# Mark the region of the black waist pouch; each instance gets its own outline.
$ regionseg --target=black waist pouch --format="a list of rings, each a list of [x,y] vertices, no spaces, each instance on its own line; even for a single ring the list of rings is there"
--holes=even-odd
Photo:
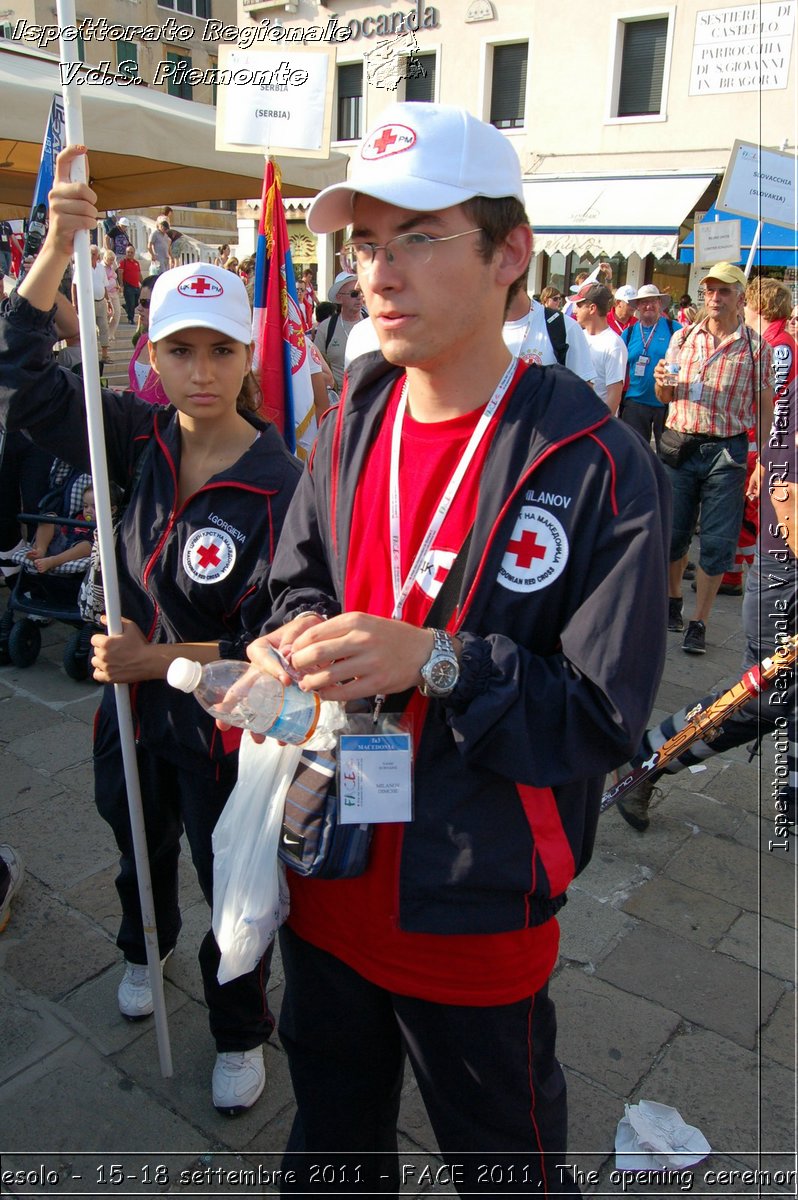
[[[662,431],[659,448],[659,458],[666,465],[672,468],[678,468],[698,450],[701,440],[693,435],[678,432],[666,426]]]

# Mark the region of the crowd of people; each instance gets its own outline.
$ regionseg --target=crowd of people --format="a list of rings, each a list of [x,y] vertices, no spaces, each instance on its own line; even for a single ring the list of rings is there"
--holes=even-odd
[[[94,255],[95,311],[102,356],[123,305],[139,322],[128,391],[102,390],[109,474],[125,495],[117,542],[124,632],[92,635],[93,678],[105,685],[94,739],[95,802],[119,845],[120,948],[125,961],[117,998],[122,1017],[144,1020],[153,1010],[112,684],[131,683],[160,958],[165,963],[180,933],[176,867],[183,833],[207,904],[213,904],[212,832],[236,781],[240,732],[216,726],[191,698],[166,687],[173,659],[247,658],[262,671],[324,698],[372,706],[375,750],[387,719],[410,732],[392,747],[388,770],[408,777],[402,820],[379,821],[366,791],[364,821],[373,826],[366,869],[351,878],[312,878],[287,870],[291,911],[279,934],[286,981],[279,1022],[298,1110],[286,1145],[285,1193],[321,1194],[310,1165],[329,1161],[354,1195],[398,1191],[397,1121],[405,1060],[410,1060],[444,1160],[461,1162],[464,1148],[482,1152],[462,1166],[463,1191],[489,1195],[518,1188],[579,1195],[568,1168],[565,1080],[555,1054],[556,1022],[547,984],[559,952],[558,914],[570,883],[591,858],[605,776],[654,744],[647,728],[671,631],[684,632],[683,650],[703,654],[713,601],[739,550],[744,502],[795,482],[795,345],[788,288],[718,262],[701,279],[702,310],[683,295],[676,304],[654,284],[615,287],[606,263],[565,294],[549,286],[535,299],[526,288],[532,244],[516,150],[496,128],[448,105],[400,103],[385,111],[353,157],[349,180],[324,189],[311,203],[307,225],[317,235],[350,229],[324,309],[310,271],[297,281],[297,300],[316,354],[319,416],[335,397],[304,470],[264,420],[252,378],[250,262],[239,263],[223,245],[214,263],[176,265],[168,210],[159,217],[148,248],[160,270],[143,281],[115,223]],[[82,379],[54,360],[60,287],[79,231],[97,227],[96,197],[87,185],[68,182],[75,146],[59,155],[44,246],[0,313],[0,422],[12,437],[88,470]],[[265,998],[272,947],[245,976],[218,984],[219,946],[209,929],[198,954],[217,1057],[210,1088],[216,1110],[232,1116],[255,1105],[266,1083],[262,1046],[275,1026]],[[746,664],[782,637],[783,623],[761,621],[761,576],[780,571],[781,618],[795,632],[796,559],[783,532],[791,515],[762,511],[768,534],[745,581]],[[18,856],[0,847],[0,930],[22,875]],[[695,610],[684,631],[682,583],[698,531]],[[767,724],[764,704],[747,709],[734,736],[751,738]],[[648,826],[650,793],[621,811],[639,833]],[[748,474],[748,439],[756,438],[760,461]],[[41,533],[32,562],[52,556]],[[503,1170],[480,1178],[485,1155]],[[784,790],[794,829],[794,787]]]

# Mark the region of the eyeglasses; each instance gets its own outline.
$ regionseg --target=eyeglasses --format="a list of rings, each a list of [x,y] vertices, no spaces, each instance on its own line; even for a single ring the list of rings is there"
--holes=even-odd
[[[374,261],[379,250],[384,250],[388,265],[407,266],[423,266],[430,261],[434,245],[456,239],[474,233],[483,232],[479,226],[459,233],[443,237],[434,237],[420,232],[409,232],[396,236],[383,245],[364,242],[350,242],[345,244],[340,254],[345,269],[353,271],[370,267]]]

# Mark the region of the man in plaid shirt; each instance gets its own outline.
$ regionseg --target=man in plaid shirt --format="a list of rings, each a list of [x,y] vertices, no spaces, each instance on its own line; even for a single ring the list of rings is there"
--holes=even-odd
[[[733,561],[743,511],[749,429],[757,425],[760,447],[767,438],[772,415],[771,358],[769,346],[743,323],[743,305],[747,279],[739,267],[724,261],[713,266],[702,282],[707,318],[691,328],[674,334],[666,356],[655,368],[655,394],[660,402],[669,406],[660,450],[672,487],[674,504],[669,576],[669,630],[683,631],[681,580],[700,514],[700,557],[696,580],[696,609],[685,633],[682,648],[689,653],[706,653],[706,625],[724,573]]]

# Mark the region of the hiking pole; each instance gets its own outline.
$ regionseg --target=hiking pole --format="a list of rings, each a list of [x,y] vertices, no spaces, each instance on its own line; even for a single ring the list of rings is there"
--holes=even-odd
[[[79,309],[80,336],[92,480],[96,504],[96,518],[108,629],[109,635],[120,635],[123,631],[105,445],[96,333],[88,231],[82,230],[75,237],[75,272]],[[114,684],[114,688],[148,966],[153,998],[156,1033],[162,1075],[169,1078],[173,1073],[152,890],[128,684]],[[70,82],[62,81],[67,145],[84,145],[84,138],[80,88],[74,79]],[[77,41],[64,38],[65,31],[76,29],[74,0],[57,0],[61,64],[77,62]],[[71,181],[87,182],[85,155],[72,161]]]
[[[641,783],[682,753],[698,740],[709,740],[727,718],[749,700],[765,691],[780,671],[790,668],[798,657],[798,636],[792,636],[772,656],[745,671],[741,679],[704,708],[699,704],[687,713],[685,726],[668,739],[643,762],[629,772],[603,794],[599,812],[603,812],[621,797],[631,792]]]

